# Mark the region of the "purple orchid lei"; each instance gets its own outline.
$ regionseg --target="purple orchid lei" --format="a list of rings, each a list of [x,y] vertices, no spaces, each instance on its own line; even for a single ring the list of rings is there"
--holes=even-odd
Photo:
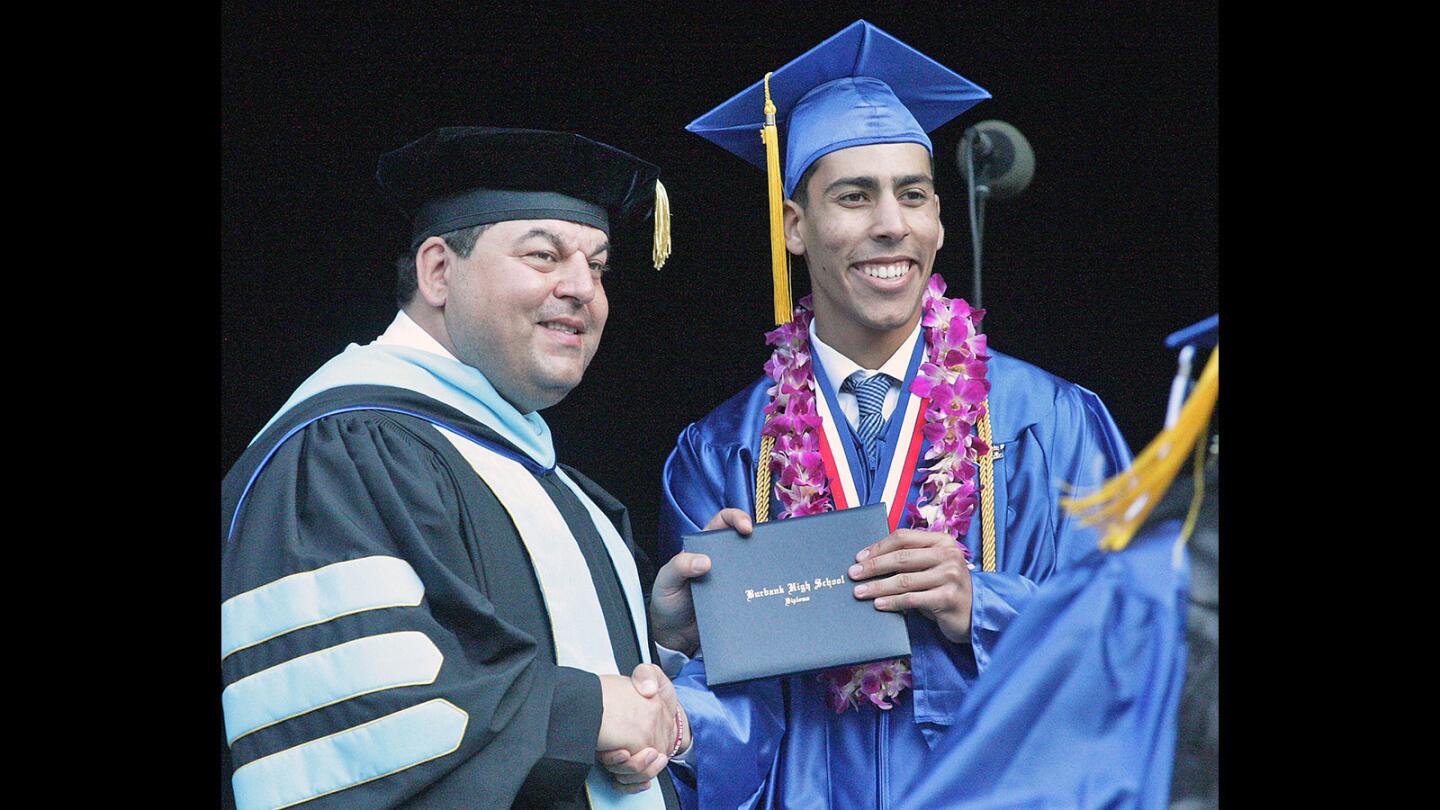
[[[986,338],[977,328],[985,311],[971,308],[965,300],[942,297],[947,285],[938,274],[931,274],[922,307],[922,324],[927,354],[909,389],[927,400],[922,431],[930,446],[916,480],[924,479],[916,502],[907,506],[903,520],[905,527],[946,533],[954,537],[969,561],[972,552],[958,539],[966,533],[978,505],[978,461],[989,449],[971,429],[984,414],[989,385],[986,375]],[[799,301],[792,321],[766,334],[766,344],[776,347],[764,370],[773,382],[764,411],[768,418],[761,434],[775,437],[771,470],[778,519],[831,511],[834,505],[820,452],[819,432],[822,422],[815,405],[816,386],[808,341],[809,325],[814,315],[809,295]],[[882,710],[894,708],[890,700],[914,684],[907,658],[830,669],[817,676],[827,685],[831,707],[838,713],[860,705],[861,695]]]

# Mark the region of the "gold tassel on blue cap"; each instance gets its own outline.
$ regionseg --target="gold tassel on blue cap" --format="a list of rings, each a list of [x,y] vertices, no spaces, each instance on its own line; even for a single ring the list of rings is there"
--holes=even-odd
[[[667,191],[658,178],[655,181],[654,232],[652,250],[652,260],[657,271],[661,269],[671,254],[670,208]]]
[[[772,275],[774,290],[774,312],[776,326],[792,321],[793,307],[791,299],[788,258],[783,229],[783,201],[782,186],[783,176],[780,170],[776,119],[777,109],[770,96],[769,81],[771,73],[767,73],[764,78],[765,94],[765,124],[761,131],[761,138],[765,145],[768,187],[772,266]]]

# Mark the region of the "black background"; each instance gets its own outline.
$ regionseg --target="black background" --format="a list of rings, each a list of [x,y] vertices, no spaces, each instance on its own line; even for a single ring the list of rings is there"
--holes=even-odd
[[[862,17],[987,89],[994,96],[933,133],[947,242],[937,262],[954,295],[969,296],[971,249],[962,181],[952,156],[966,126],[994,117],[1019,127],[1037,152],[1036,178],[1022,197],[990,204],[986,211],[984,300],[990,345],[1098,392],[1137,453],[1160,428],[1175,354],[1161,345],[1166,334],[1218,311],[1218,28],[1213,4],[972,2],[948,3],[487,6],[475,3],[421,3],[399,10],[332,4],[221,6],[221,475],[302,379],[350,342],[368,343],[394,317],[392,260],[404,246],[404,221],[383,202],[372,179],[377,156],[439,126],[467,124],[572,130],[659,163],[672,202],[675,254],[660,274],[648,267],[648,245],[624,245],[606,284],[612,310],[603,343],[581,386],[546,413],[561,459],[581,469],[630,505],[641,545],[653,549],[661,467],[680,430],[763,372],[763,332],[771,327],[764,173],[683,129],[685,124],[848,24]],[[796,297],[809,290],[803,271],[795,273]]]

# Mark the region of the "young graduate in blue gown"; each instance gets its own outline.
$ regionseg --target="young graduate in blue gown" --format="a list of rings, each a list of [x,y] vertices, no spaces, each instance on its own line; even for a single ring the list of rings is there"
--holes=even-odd
[[[1129,466],[1130,450],[1096,394],[980,343],[986,362],[987,463],[994,474],[961,536],[910,529],[905,509],[893,508],[892,536],[873,539],[856,594],[887,610],[903,610],[911,640],[910,685],[883,708],[866,701],[837,713],[827,683],[810,673],[709,689],[702,650],[696,651],[674,682],[695,734],[693,747],[671,766],[683,801],[698,807],[947,807],[973,772],[955,757],[966,744],[998,744],[1003,735],[977,736],[972,697],[990,683],[986,678],[1011,627],[1026,614],[1042,585],[1095,551],[1099,535],[1060,507],[1065,484],[1084,492]],[[814,300],[808,341],[817,405],[823,405],[832,464],[848,470],[829,487],[847,505],[917,503],[932,444],[907,454],[919,409],[907,406],[926,343],[921,309],[944,237],[933,178],[933,147],[927,134],[985,98],[989,93],[861,20],[706,114],[688,128],[760,167],[766,166],[760,132],[767,93],[775,104],[783,153],[785,246],[805,259]],[[680,539],[726,507],[756,514],[756,469],[773,380],[762,378],[683,431],[664,471],[660,545],[662,559],[680,553]],[[848,377],[869,378],[889,374],[878,435],[862,423],[859,397],[843,384]],[[670,622],[651,600],[652,625]],[[957,539],[973,554],[969,565],[957,550]],[[777,495],[771,512],[785,516]]]

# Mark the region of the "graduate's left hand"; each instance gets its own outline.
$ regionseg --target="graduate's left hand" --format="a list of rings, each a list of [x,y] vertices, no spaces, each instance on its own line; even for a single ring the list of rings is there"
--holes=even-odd
[[[969,643],[971,619],[972,590],[969,569],[962,549],[952,536],[942,533],[900,529],[858,552],[855,563],[848,572],[852,580],[869,580],[854,587],[855,597],[874,600],[877,609],[893,612],[913,609],[936,622],[945,638],[956,643]]]
[[[693,657],[699,646],[699,638],[689,580],[707,573],[712,565],[708,555],[681,551],[664,565],[656,575],[649,607],[652,640],[665,647]],[[705,532],[730,526],[743,536],[750,536],[755,522],[746,512],[737,508],[725,508],[712,517],[704,527]]]

